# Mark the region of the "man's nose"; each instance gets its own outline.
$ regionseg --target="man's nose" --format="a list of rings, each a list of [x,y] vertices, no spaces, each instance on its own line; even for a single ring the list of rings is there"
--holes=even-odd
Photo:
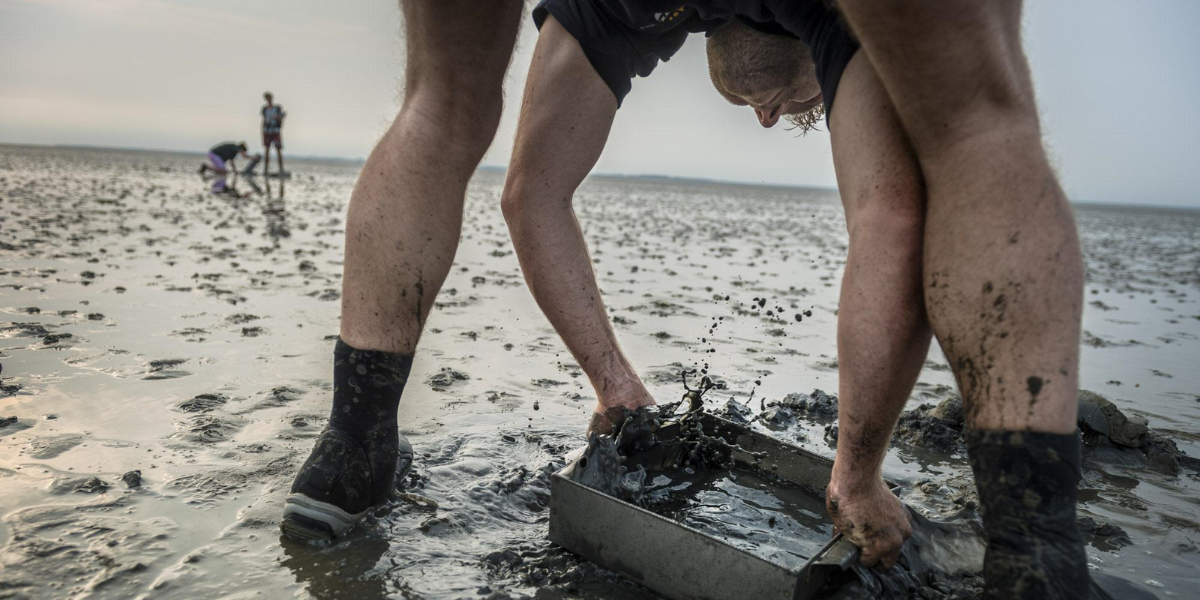
[[[780,107],[777,106],[769,109],[756,108],[755,111],[761,125],[765,128],[769,128],[775,125],[778,121],[780,114]]]

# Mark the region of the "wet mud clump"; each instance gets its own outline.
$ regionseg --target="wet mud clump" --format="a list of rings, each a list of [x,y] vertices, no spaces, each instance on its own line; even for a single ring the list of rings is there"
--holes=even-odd
[[[780,406],[786,407],[796,413],[819,419],[835,419],[838,414],[838,398],[819,389],[814,389],[812,393],[808,394],[793,393],[788,395],[780,402]]]
[[[181,411],[195,413],[209,412],[222,406],[228,402],[229,398],[221,394],[209,393],[205,393],[196,396],[189,400],[182,402],[178,407]]]
[[[1110,401],[1098,394],[1086,390],[1080,392],[1079,401],[1078,423],[1087,457],[1090,461],[1130,466],[1144,466],[1172,475],[1179,475],[1182,469],[1200,471],[1200,459],[1188,456],[1179,448],[1176,442],[1161,432],[1150,429],[1145,418],[1138,416],[1127,416]]]
[[[93,494],[105,494],[110,487],[108,483],[96,477],[61,477],[55,479],[50,486],[50,493],[58,495],[74,493]]]
[[[438,372],[430,376],[427,380],[427,384],[435,391],[445,391],[455,385],[469,380],[471,378],[467,374],[453,369],[449,367],[444,367]]]
[[[1102,550],[1114,551],[1133,543],[1127,532],[1118,526],[1089,516],[1079,516],[1076,521],[1081,533],[1089,543]]]
[[[1146,419],[1138,416],[1128,417],[1124,414],[1110,401],[1096,393],[1084,390],[1079,393],[1078,422],[1086,442],[1093,446],[1105,440],[1116,445],[1133,448],[1139,448],[1145,445],[1148,428],[1148,423]]]
[[[625,465],[625,457],[618,451],[616,442],[612,437],[593,434],[589,440],[588,446],[577,462],[576,468],[571,471],[571,480],[616,498],[635,504],[640,504],[644,495],[646,472],[643,466],[638,466],[632,473]]]
[[[225,441],[232,438],[235,433],[243,426],[243,422],[239,419],[209,414],[201,414],[176,424],[178,437],[197,443],[215,443]]]
[[[129,488],[136,488],[141,486],[142,482],[142,474],[140,470],[133,470],[125,473],[121,478],[122,482]]]
[[[1078,402],[1078,425],[1084,447],[1085,466],[1120,465],[1132,467],[1143,466],[1172,475],[1178,475],[1182,469],[1200,470],[1200,460],[1189,456],[1181,450],[1176,442],[1164,433],[1151,429],[1144,417],[1126,415],[1112,402],[1100,395],[1086,390],[1081,390]],[[927,403],[902,413],[895,430],[893,440],[943,454],[963,454],[966,450],[964,439],[966,428],[964,412],[961,400],[957,397],[952,397],[935,406]]]
[[[965,419],[961,399],[954,397],[946,400],[935,406],[931,404],[923,404],[917,408],[902,413],[893,435],[895,440],[934,451],[947,454],[963,453],[966,449],[963,440],[963,432],[965,425]]]
[[[811,394],[792,393],[788,395],[782,400],[762,403],[763,408],[756,420],[773,430],[781,430],[794,426],[800,418],[806,418],[820,422],[827,422],[836,419],[838,410],[837,397],[815,388]]]
[[[717,414],[726,420],[743,425],[749,425],[752,421],[754,417],[753,409],[736,400],[731,398],[721,410]]]
[[[634,411],[621,409],[616,435],[591,435],[580,460],[570,474],[571,479],[608,495],[641,504],[645,491],[647,470],[680,469],[706,470],[732,466],[733,446],[721,438],[707,434],[699,420],[704,408],[703,395],[718,386],[710,377],[702,377],[698,388],[691,388],[685,380],[690,371],[682,374],[684,388],[688,390],[678,402],[642,407]],[[686,403],[686,411],[679,411]]]

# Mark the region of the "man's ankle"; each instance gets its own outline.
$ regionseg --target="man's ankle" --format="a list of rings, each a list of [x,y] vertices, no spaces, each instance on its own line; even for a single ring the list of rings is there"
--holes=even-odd
[[[1058,434],[1023,431],[970,430],[966,436],[972,469],[975,475],[988,545],[985,560],[986,599],[1063,598],[1086,598],[1089,581],[1086,556],[1076,521],[1076,500],[1081,458],[1080,440],[1078,434]]]

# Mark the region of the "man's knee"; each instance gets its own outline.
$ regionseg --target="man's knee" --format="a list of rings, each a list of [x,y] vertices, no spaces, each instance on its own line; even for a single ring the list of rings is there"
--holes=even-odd
[[[852,243],[858,240],[863,240],[876,245],[885,245],[896,255],[918,255],[922,252],[925,221],[924,204],[915,189],[911,194],[905,194],[910,201],[868,202],[849,216],[847,225]]]
[[[415,89],[406,90],[400,117],[406,120],[414,120],[426,127],[438,138],[441,149],[445,152],[481,159],[493,140],[501,118],[503,107],[503,92],[499,85],[486,89],[464,82],[451,80],[422,85]]]
[[[866,0],[842,0],[840,4],[862,41],[872,63],[882,80],[918,153],[922,155],[990,130],[1005,129],[1017,132],[1033,131],[1036,136],[1038,119],[1030,71],[1020,40],[1020,2],[974,2],[957,4],[950,8],[934,3],[889,3],[885,6]]]
[[[501,209],[505,220],[510,226],[518,220],[526,208],[527,203],[522,200],[522,196],[519,190],[506,185],[501,197]]]
[[[510,227],[532,216],[540,218],[548,214],[561,214],[562,210],[572,211],[573,200],[576,182],[572,185],[568,182],[553,181],[541,176],[528,174],[542,172],[541,168],[523,164],[519,160],[509,165],[509,173],[505,181],[500,202],[503,216]]]
[[[538,210],[532,205],[544,196],[526,184],[524,178],[513,171],[519,171],[519,169],[510,168],[510,174],[506,179],[500,201],[502,213],[507,223],[511,226],[531,211]]]
[[[874,240],[883,239],[894,241],[911,241],[920,247],[925,223],[926,205],[926,188],[914,164],[911,171],[903,169],[884,171],[869,185],[858,185],[843,192],[851,194],[845,201],[847,228],[852,239],[867,238]]]
[[[1024,98],[1011,95],[982,96],[963,102],[931,103],[921,107],[919,113],[904,115],[904,123],[920,162],[927,167],[931,161],[959,154],[964,145],[991,138],[990,144],[1003,140],[1006,144],[1015,143],[1014,148],[1041,144],[1041,127],[1032,97]]]
[[[855,209],[847,211],[847,228],[849,233],[851,254],[869,257],[876,268],[881,268],[889,272],[907,272],[920,269],[922,263],[924,250],[925,208],[923,187],[918,184],[885,190],[877,189],[867,193],[875,196],[859,198]]]
[[[477,5],[469,0],[414,0],[403,3],[406,25],[407,45],[402,116],[415,117],[431,123],[443,135],[449,150],[466,149],[482,156],[494,137],[502,111],[504,79],[519,27],[522,5],[520,0],[506,0]]]

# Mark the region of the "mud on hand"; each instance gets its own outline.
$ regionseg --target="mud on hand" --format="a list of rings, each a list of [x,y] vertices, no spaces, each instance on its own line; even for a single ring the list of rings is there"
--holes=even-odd
[[[826,504],[836,529],[861,550],[860,562],[866,566],[879,566],[886,569],[895,564],[903,544],[912,534],[912,525],[907,511],[901,502],[888,488],[885,482],[878,480],[877,484],[865,491],[850,493],[838,489],[836,482],[831,482],[827,489]]]
[[[626,408],[622,406],[613,406],[605,409],[601,412],[593,412],[586,433],[586,437],[590,438],[592,434],[613,436],[619,429],[621,425],[630,411]]]

